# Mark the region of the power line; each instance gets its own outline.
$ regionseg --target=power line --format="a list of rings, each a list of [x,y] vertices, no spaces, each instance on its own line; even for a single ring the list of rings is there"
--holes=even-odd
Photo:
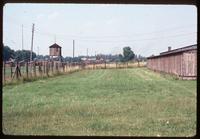
[[[24,46],[23,41],[23,23],[22,26],[22,51],[23,49],[23,44]]]
[[[92,39],[99,38],[117,38],[132,37],[142,36],[151,34],[165,32],[174,31],[178,29],[182,29],[190,27],[195,25],[197,24],[190,24],[192,25],[188,25],[175,27],[170,28],[156,31],[143,33],[137,33],[126,35],[119,35],[103,36],[81,36],[69,34],[56,34],[58,36],[68,38],[77,38],[81,39],[88,38]],[[55,36],[55,34],[55,33],[46,32],[38,30],[35,30],[35,33],[42,35],[51,36]],[[24,26],[24,28],[29,30],[30,28],[26,26]],[[11,23],[16,25],[15,23],[11,22]]]
[[[32,35],[31,44],[31,48],[30,61],[32,61],[32,55],[33,47],[33,43],[34,31],[34,23],[32,26]]]
[[[174,37],[180,37],[189,35],[193,35],[197,33],[198,32],[192,32],[192,33],[178,34],[164,37],[160,37],[148,38],[142,39],[128,40],[113,41],[111,41],[107,40],[109,41],[105,40],[106,41],[102,40],[81,40],[81,39],[79,40],[84,42],[85,41],[90,42],[88,41],[93,42],[108,43],[112,43],[127,42],[142,41],[151,40],[162,39],[166,38],[164,39]]]
[[[75,49],[75,40],[73,40],[73,57],[74,59]]]
[[[56,44],[56,34],[54,37],[54,41]]]
[[[193,33],[189,33],[179,34],[171,35],[163,37],[159,37],[149,38],[140,39],[128,40],[121,40],[117,41],[105,40],[89,39],[78,39],[81,41],[88,41],[86,42],[90,41],[93,42],[108,43],[113,43],[117,42],[115,43],[122,42],[126,42],[141,41],[154,40],[164,38],[179,37],[183,36],[192,35],[196,34],[198,32],[191,32]],[[66,39],[68,38],[63,37]],[[69,40],[71,40],[70,38]]]
[[[70,39],[76,38],[82,40],[88,39],[88,38],[92,40],[95,39],[93,40],[98,39],[106,39],[111,38],[115,39],[113,38],[119,38],[117,39],[122,38],[128,38],[126,37],[130,38],[134,37],[134,38],[136,37],[148,35],[157,33],[161,32],[159,33],[163,32],[176,31],[174,30],[168,30],[164,31],[165,30],[161,31],[158,31],[146,33],[138,33],[130,35],[129,33],[129,35],[113,36],[82,36],[70,35],[72,36],[63,34],[57,34],[57,36]],[[53,36],[53,34],[51,33],[46,33],[37,31],[36,33],[41,34],[39,35]]]
[[[39,55],[39,47],[37,47],[38,49],[38,57]]]
[[[88,47],[87,49],[87,58],[88,56]]]
[[[57,34],[57,36],[67,39],[71,40],[75,38],[80,38],[76,40],[78,40],[82,42],[88,42],[105,43],[122,43],[140,41],[147,41],[151,40],[164,39],[174,37],[181,37],[190,35],[194,35],[198,32],[186,33],[170,35],[161,37],[160,36],[151,38],[135,39],[131,39],[128,37],[126,36],[136,37],[144,35],[147,35],[160,32],[165,32],[174,31],[181,28],[182,29],[185,27],[178,27],[176,28],[172,28],[167,30],[163,30],[151,32],[143,33],[139,33],[131,35],[117,36],[98,36],[100,37],[95,36],[83,36],[73,35],[61,34]],[[34,33],[31,34],[33,39],[33,34],[35,33],[41,35],[49,36],[50,37],[54,36],[55,38],[55,43],[56,41],[55,33],[50,33],[39,31],[41,30],[34,29]],[[23,29],[27,30],[31,28],[23,25],[22,26],[22,50],[23,48]],[[118,40],[118,36],[119,37],[125,38],[126,37],[130,39],[124,40]],[[75,48],[75,42],[73,42],[73,56],[74,58]],[[103,39],[104,37],[109,39],[110,38],[116,39],[114,40],[107,40]],[[87,57],[88,55],[88,47],[87,49]],[[31,50],[31,54],[32,56],[32,52]],[[90,39],[85,39],[88,38]],[[96,37],[96,39],[94,38]],[[33,41],[32,42],[33,44]],[[32,61],[32,58],[31,59]]]

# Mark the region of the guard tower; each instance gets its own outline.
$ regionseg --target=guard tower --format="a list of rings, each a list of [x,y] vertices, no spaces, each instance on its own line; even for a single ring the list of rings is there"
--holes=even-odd
[[[55,43],[53,45],[49,46],[49,55],[52,60],[55,59],[59,60],[60,62],[61,60],[61,55],[62,57],[61,50],[62,47]]]

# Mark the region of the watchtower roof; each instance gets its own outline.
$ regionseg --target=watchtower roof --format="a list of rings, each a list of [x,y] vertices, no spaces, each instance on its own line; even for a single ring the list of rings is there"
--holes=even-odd
[[[55,43],[52,45],[48,47],[51,48],[60,48],[62,47]]]

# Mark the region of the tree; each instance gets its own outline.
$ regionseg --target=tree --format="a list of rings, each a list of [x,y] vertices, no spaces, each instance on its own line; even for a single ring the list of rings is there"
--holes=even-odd
[[[45,55],[43,58],[45,59],[43,60],[49,60],[50,58],[50,56],[49,55]]]
[[[146,61],[146,57],[142,56],[143,55],[138,55],[138,58],[136,58],[140,61]]]
[[[36,58],[42,60],[44,59],[44,56],[42,55],[37,55]]]
[[[72,61],[72,57],[68,57],[68,56],[64,58],[64,61],[67,62],[71,62]]]
[[[13,50],[9,47],[8,46],[4,46],[3,49],[3,59],[4,61],[8,61],[10,58],[14,58],[15,53],[14,50]]]
[[[123,49],[123,56],[121,55],[119,55],[121,63],[122,62],[126,62],[131,60],[134,59],[135,55],[129,46],[125,47]]]
[[[19,61],[29,61],[30,59],[30,54],[31,52],[28,50],[17,50],[15,53],[15,59]],[[36,53],[34,52],[32,52],[32,56],[33,59],[36,58]]]
[[[81,58],[79,57],[74,57],[73,59],[72,57],[72,62],[81,62]]]
[[[124,60],[124,58],[122,54],[119,54],[119,61],[123,62]]]

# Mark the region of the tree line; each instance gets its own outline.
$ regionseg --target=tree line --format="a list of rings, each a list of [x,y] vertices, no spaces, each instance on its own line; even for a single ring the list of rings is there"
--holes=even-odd
[[[61,59],[62,61],[67,62],[81,62],[82,60],[82,58],[87,58],[91,59],[92,58],[97,60],[104,59],[102,60],[107,60],[110,62],[125,62],[133,60],[138,61],[145,61],[146,59],[147,58],[140,55],[137,55],[133,52],[129,46],[127,46],[123,48],[123,54],[118,54],[114,55],[108,54],[99,54],[95,56],[86,56],[70,57],[69,56],[65,57],[62,56]],[[8,46],[4,46],[3,49],[3,61],[11,61],[9,60],[18,61],[30,61],[30,54],[31,54],[30,50],[16,50],[16,51],[12,49]],[[50,56],[48,55],[36,55],[36,53],[34,52],[32,52],[32,56],[33,60],[50,60]]]
[[[8,61],[12,60],[17,61],[29,61],[30,59],[31,52],[28,50],[16,50],[16,51],[12,49],[8,46],[3,46],[3,61]],[[32,57],[33,59],[36,58],[36,53],[34,52],[32,52]]]

